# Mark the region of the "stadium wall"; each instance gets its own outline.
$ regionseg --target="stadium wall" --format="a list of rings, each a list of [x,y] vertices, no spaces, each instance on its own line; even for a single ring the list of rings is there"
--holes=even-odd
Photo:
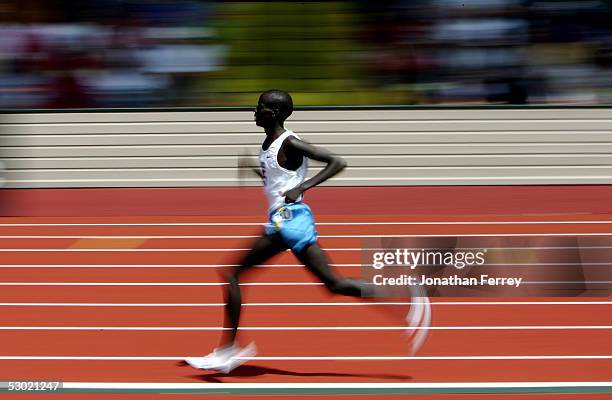
[[[347,158],[350,167],[328,184],[338,186],[471,185],[574,184],[612,184],[612,117],[609,109],[568,109],[386,110],[297,111],[285,125],[307,140],[322,145]],[[6,161],[6,188],[81,187],[167,187],[259,185],[259,177],[247,173],[239,183],[236,157],[247,149],[255,156],[262,139],[262,131],[254,124],[252,111],[217,111],[213,112],[149,112],[4,114],[1,123],[0,157]],[[312,174],[321,167],[315,165]]]
[[[612,124],[609,108],[520,108],[514,109],[413,109],[305,110],[295,112],[285,126],[309,141],[327,147],[348,159],[349,168],[327,184],[333,187],[315,189],[307,197],[318,213],[435,214],[526,213],[609,212],[612,192]],[[0,157],[6,164],[5,185],[0,194],[0,215],[260,215],[266,208],[259,186],[259,177],[236,169],[238,155],[249,149],[253,166],[257,165],[256,155],[263,133],[254,125],[252,111],[184,111],[8,113],[1,115]],[[321,167],[314,165],[313,174]]]

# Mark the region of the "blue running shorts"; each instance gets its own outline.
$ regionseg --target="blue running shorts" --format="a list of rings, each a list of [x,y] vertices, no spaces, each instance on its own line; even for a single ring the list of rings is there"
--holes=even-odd
[[[295,252],[300,252],[317,241],[317,233],[312,213],[309,207],[305,203],[298,202],[285,205],[274,211],[270,212],[269,219],[269,223],[265,225],[265,231],[267,235],[279,234],[287,246]]]

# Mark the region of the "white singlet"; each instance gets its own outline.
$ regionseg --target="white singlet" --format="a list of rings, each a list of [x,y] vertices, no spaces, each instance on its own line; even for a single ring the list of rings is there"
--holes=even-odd
[[[277,157],[280,149],[286,138],[290,136],[299,137],[290,130],[287,130],[273,141],[267,150],[260,149],[259,159],[261,171],[263,176],[264,190],[268,200],[269,207],[269,211],[274,211],[285,204],[285,197],[282,195],[287,191],[299,185],[305,180],[308,167],[308,159],[304,157],[299,168],[294,171],[286,169],[279,165]],[[297,201],[301,201],[302,196]]]

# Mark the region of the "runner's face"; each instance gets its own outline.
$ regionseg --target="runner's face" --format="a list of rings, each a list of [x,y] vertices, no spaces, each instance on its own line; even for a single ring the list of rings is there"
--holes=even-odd
[[[275,115],[274,111],[265,104],[261,97],[260,97],[258,105],[254,111],[254,114],[256,125],[263,127],[270,125],[270,123],[275,121],[274,120]]]

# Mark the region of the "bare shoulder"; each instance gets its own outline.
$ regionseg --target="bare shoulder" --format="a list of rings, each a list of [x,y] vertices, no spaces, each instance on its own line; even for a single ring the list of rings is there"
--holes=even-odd
[[[292,150],[298,151],[307,157],[320,161],[328,161],[335,156],[334,154],[322,147],[314,145],[310,143],[298,138],[294,136],[287,137],[287,143]]]

